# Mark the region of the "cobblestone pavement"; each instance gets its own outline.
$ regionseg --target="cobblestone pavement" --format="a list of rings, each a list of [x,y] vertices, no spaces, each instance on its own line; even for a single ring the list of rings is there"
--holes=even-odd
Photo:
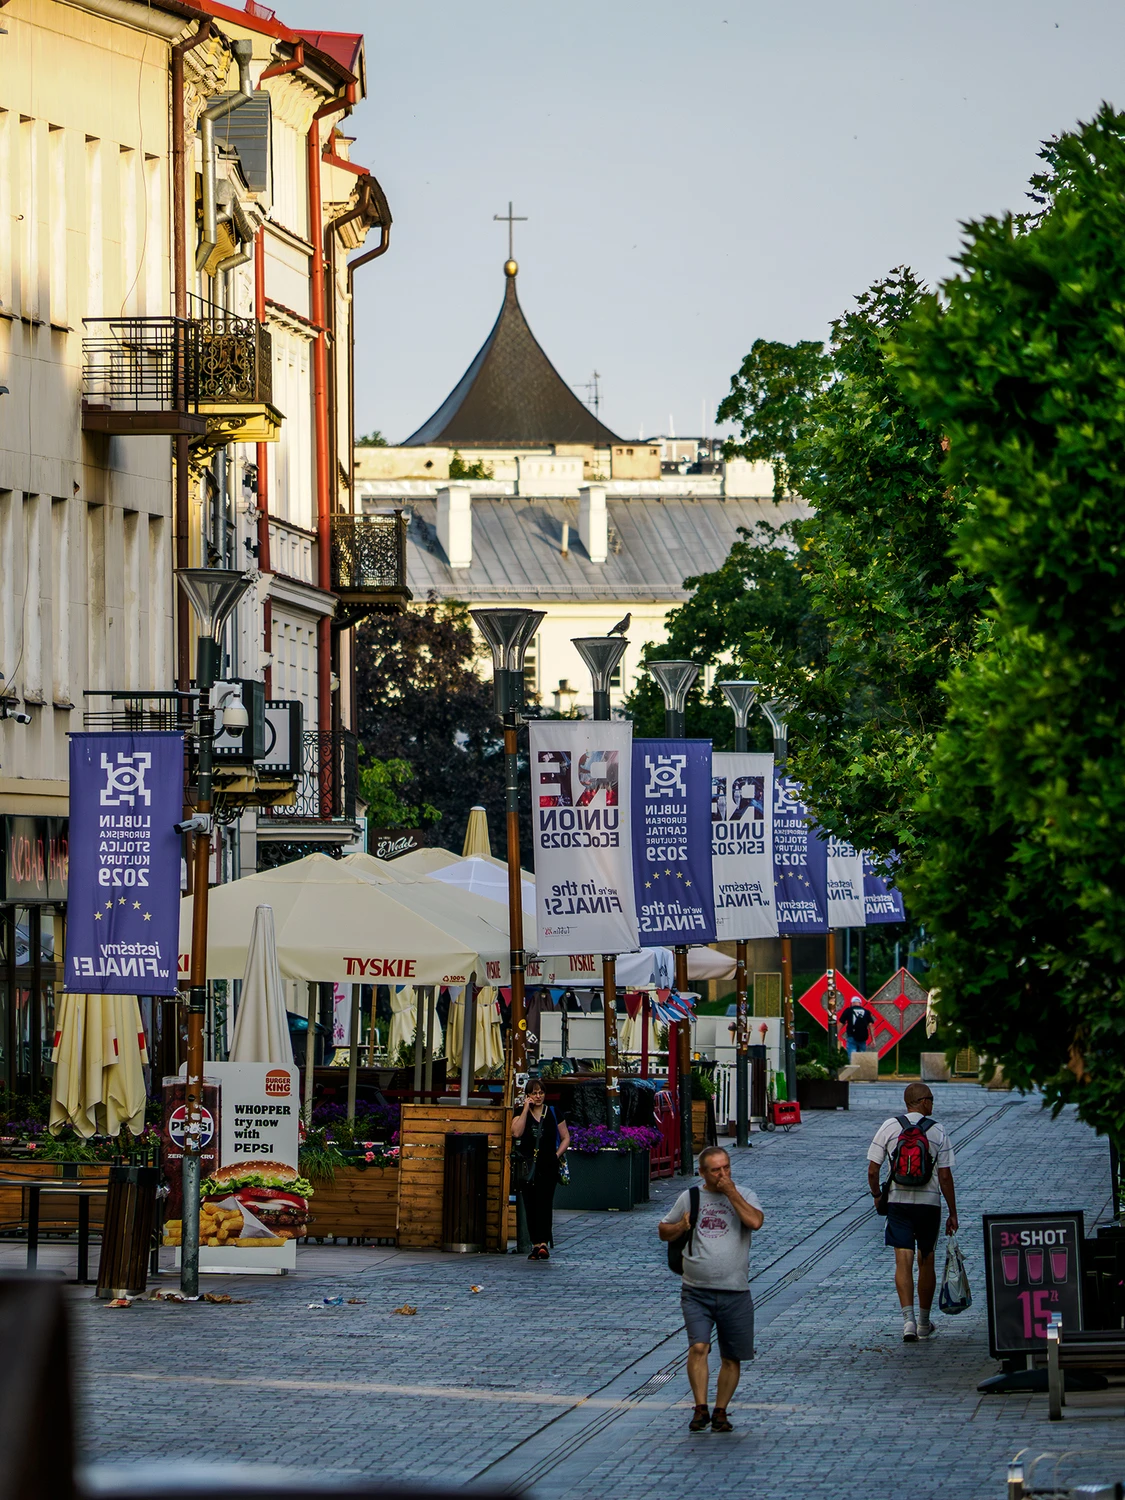
[[[689,1483],[711,1495],[751,1493],[766,1500],[825,1494],[847,1500],[1001,1499],[1007,1460],[1020,1448],[1111,1448],[1125,1412],[1125,1389],[1071,1400],[1063,1429],[1046,1421],[1046,1397],[980,1397],[975,1385],[997,1368],[988,1357],[979,1217],[983,1211],[1082,1207],[1089,1227],[1108,1216],[1108,1149],[1067,1112],[1053,1121],[1036,1100],[959,1085],[938,1087],[935,1111],[954,1132],[962,1239],[977,1300],[968,1314],[944,1318],[932,1343],[903,1346],[890,1260],[866,1190],[865,1145],[902,1096],[889,1084],[853,1087],[850,1113],[814,1113],[792,1133],[754,1137],[752,1150],[734,1154],[736,1180],[757,1191],[767,1216],[751,1253],[759,1348],[732,1406],[733,1435],[691,1434],[677,1283],[667,1270],[654,1227],[681,1181],[655,1183],[652,1203],[629,1214],[560,1214],[556,1256],[545,1265],[514,1256],[470,1258],[329,1246],[301,1251],[296,1277],[222,1279],[219,1288],[247,1301],[229,1306],[142,1304],[116,1311],[75,1294],[84,1456],[99,1463],[215,1458],[290,1464],[325,1477],[468,1482],[479,1478],[541,1497],[647,1496]],[[362,1303],[315,1310],[308,1303],[341,1293]]]

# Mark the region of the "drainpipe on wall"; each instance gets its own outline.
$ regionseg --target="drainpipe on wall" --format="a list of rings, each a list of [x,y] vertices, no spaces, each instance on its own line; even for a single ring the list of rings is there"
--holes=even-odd
[[[176,318],[185,319],[187,308],[187,227],[185,164],[184,56],[207,40],[212,30],[212,21],[206,18],[191,37],[171,48],[172,191],[173,199],[173,310]],[[175,568],[189,567],[189,546],[188,537],[190,502],[189,469],[190,440],[185,433],[174,438],[175,470],[175,488],[173,527]],[[185,592],[176,589],[176,686],[186,692],[191,678],[189,605]]]
[[[308,130],[307,150],[309,239],[312,245],[310,313],[316,331],[313,351],[314,387],[314,423],[317,493],[318,587],[326,593],[331,593],[331,526],[332,502],[331,452],[329,444],[325,272],[323,245],[320,121],[331,114],[350,109],[356,100],[355,83],[347,85],[343,95],[328,101],[315,114]],[[318,730],[325,731],[332,727],[332,645],[330,616],[322,616],[318,621],[317,684]],[[321,775],[322,817],[331,772]]]
[[[195,267],[197,272],[202,270],[217,244],[216,175],[214,127],[216,121],[232,113],[252,97],[254,91],[251,83],[249,70],[252,53],[252,43],[248,40],[235,40],[230,43],[231,51],[239,66],[239,92],[232,97],[219,101],[203,112],[200,123],[202,143],[203,227],[203,238],[196,252]]]
[[[271,571],[269,523],[269,444],[258,442],[256,455],[257,463],[257,522],[258,566],[260,573],[267,574]],[[257,232],[254,243],[255,289],[254,315],[257,322],[264,324],[266,317],[265,294],[265,230],[263,225]],[[263,618],[262,625],[264,654],[268,657],[272,654],[272,599],[267,595],[262,602]],[[272,664],[267,664],[264,671],[265,695],[268,700],[273,695],[272,676]]]

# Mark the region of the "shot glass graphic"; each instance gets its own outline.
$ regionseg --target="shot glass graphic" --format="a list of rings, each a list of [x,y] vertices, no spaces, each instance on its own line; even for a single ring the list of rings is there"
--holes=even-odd
[[[1050,1267],[1052,1281],[1056,1283],[1064,1283],[1068,1280],[1069,1260],[1069,1253],[1067,1247],[1059,1249],[1051,1249],[1050,1254]]]
[[[1018,1249],[1012,1250],[1002,1250],[1001,1258],[1003,1278],[1006,1285],[1016,1285],[1019,1280],[1019,1273],[1020,1253]]]
[[[1044,1268],[1044,1251],[1040,1249],[1028,1249],[1024,1252],[1028,1279],[1031,1284],[1039,1284],[1043,1282]]]

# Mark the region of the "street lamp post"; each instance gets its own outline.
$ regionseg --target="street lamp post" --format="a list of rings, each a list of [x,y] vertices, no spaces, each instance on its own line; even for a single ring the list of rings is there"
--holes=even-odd
[[[608,721],[610,717],[610,679],[629,642],[622,636],[612,635],[592,638],[572,638],[572,642],[590,672],[593,685],[593,717],[595,721]],[[616,954],[603,954],[603,1030],[608,1121],[611,1126],[617,1123],[619,1112],[619,1059],[616,1017]]]
[[[787,1097],[791,1100],[796,1098],[796,1049],[793,1000],[792,939],[784,934],[781,938],[782,962],[782,983],[785,1035],[784,1061]],[[776,771],[785,771],[788,752],[788,714],[792,706],[787,700],[763,701],[760,705],[773,731],[773,753]]]
[[[743,1148],[749,1144],[749,1082],[747,978],[747,939],[737,939],[736,945],[736,1144]],[[745,680],[730,680],[718,684],[734,714],[735,720],[735,751],[742,754],[748,750],[748,717],[757,700],[757,683]]]
[[[227,569],[179,569],[176,576],[195,613],[199,628],[196,675],[199,696],[198,765],[198,790],[192,838],[193,893],[191,957],[189,983],[184,1147],[182,1157],[182,1216],[181,1291],[188,1297],[198,1296],[199,1255],[200,1167],[206,997],[209,869],[212,825],[212,780],[215,715],[210,695],[221,665],[221,638],[223,627],[252,581],[244,575]]]
[[[699,672],[697,664],[685,661],[654,661],[648,663],[648,668],[661,690],[665,706],[665,733],[668,738],[685,738],[685,713],[686,697]],[[676,1023],[679,1069],[679,1093],[681,1148],[681,1175],[692,1176],[691,1065],[690,1022],[686,1020]],[[674,948],[676,989],[682,993],[688,989],[687,958],[687,944],[676,944]]]
[[[470,611],[492,654],[494,675],[494,704],[503,726],[505,761],[507,858],[508,880],[512,1045],[510,1054],[512,1075],[517,1093],[522,1093],[527,1080],[525,989],[525,964],[519,824],[518,755],[518,728],[523,722],[525,653],[546,612],[519,608],[488,608]]]

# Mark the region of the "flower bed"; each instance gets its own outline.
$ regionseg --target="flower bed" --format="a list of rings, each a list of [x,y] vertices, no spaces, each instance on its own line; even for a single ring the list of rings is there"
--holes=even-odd
[[[398,1175],[397,1154],[395,1159],[386,1158],[370,1163],[364,1160],[337,1167],[331,1180],[317,1181],[311,1204],[310,1240],[336,1237],[395,1240],[397,1232]]]

